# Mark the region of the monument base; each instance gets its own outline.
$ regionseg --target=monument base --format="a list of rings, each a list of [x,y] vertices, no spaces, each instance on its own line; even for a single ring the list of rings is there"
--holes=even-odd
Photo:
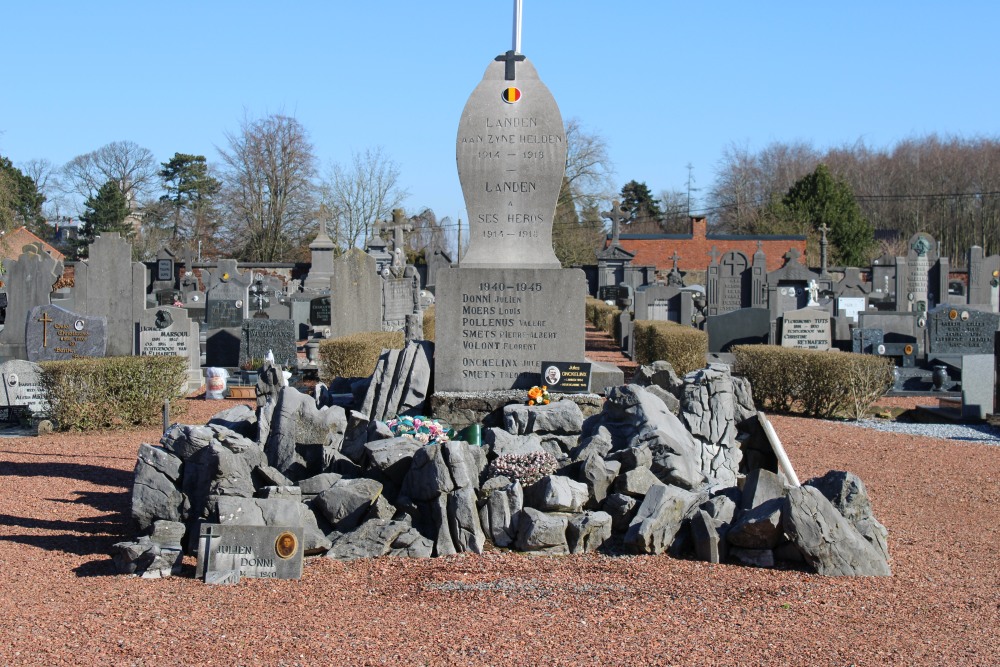
[[[515,269],[451,268],[442,270],[437,275],[435,366],[435,391],[453,391],[457,392],[524,389],[540,383],[540,366],[543,361],[583,362],[585,346],[585,300],[587,285],[584,273],[579,269]]]

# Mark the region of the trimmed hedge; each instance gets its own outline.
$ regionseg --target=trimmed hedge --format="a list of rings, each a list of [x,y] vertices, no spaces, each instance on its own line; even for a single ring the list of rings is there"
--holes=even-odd
[[[188,359],[175,356],[139,356],[128,357],[89,358],[41,363],[41,383],[45,390],[50,408],[48,414],[59,430],[90,430],[151,426],[160,423],[164,399],[171,400],[171,414],[183,414],[184,404],[176,400],[183,397]]]
[[[672,322],[660,321],[636,320],[633,324],[633,333],[635,340],[636,361],[643,365],[662,360],[668,361],[679,376],[705,367],[708,348],[708,333]]]
[[[751,385],[755,402],[760,409],[787,413],[796,408],[810,416],[825,418],[843,416],[857,420],[866,417],[872,404],[887,393],[894,383],[893,360],[883,357],[843,352],[831,352],[793,349],[767,345],[742,345],[731,348],[736,360],[734,372],[747,378]]]
[[[585,303],[585,319],[598,329],[605,332],[613,336],[615,335],[615,324],[620,313],[620,309],[614,306],[609,305],[603,301],[587,296]]]
[[[373,374],[379,357],[383,349],[403,349],[405,340],[404,332],[365,332],[321,341],[319,345],[319,362],[321,380],[328,382],[337,377],[367,377]]]

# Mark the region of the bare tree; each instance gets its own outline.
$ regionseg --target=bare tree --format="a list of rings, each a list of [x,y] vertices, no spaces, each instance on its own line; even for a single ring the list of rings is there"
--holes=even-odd
[[[314,193],[315,157],[305,129],[295,118],[278,114],[252,121],[245,118],[238,134],[226,134],[228,148],[219,151],[225,166],[222,175],[227,213],[226,230],[232,243],[237,244],[239,257],[252,261],[274,261],[290,258],[300,249],[314,219]]]
[[[321,203],[328,213],[328,233],[340,249],[347,250],[370,236],[376,222],[390,218],[392,210],[400,207],[408,192],[399,187],[399,171],[397,166],[383,151],[381,146],[352,155],[351,165],[347,167],[336,163],[331,166],[320,188]]]
[[[578,118],[570,118],[565,124],[567,147],[567,159],[564,188],[567,189],[579,213],[583,207],[601,200],[607,200],[611,198],[616,189],[613,182],[614,168],[609,156],[608,146],[604,138],[598,134],[587,132]]]
[[[101,186],[110,181],[116,181],[127,200],[133,208],[144,198],[150,195],[156,184],[157,166],[152,152],[130,141],[117,141],[108,144],[92,152],[75,157],[62,168],[62,182],[65,191],[86,199],[97,193]]]

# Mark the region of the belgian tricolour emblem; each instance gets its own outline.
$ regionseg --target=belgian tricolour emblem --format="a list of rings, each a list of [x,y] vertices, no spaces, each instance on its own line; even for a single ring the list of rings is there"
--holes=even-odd
[[[521,91],[515,87],[509,87],[504,89],[501,96],[504,102],[509,104],[513,104],[519,101],[521,97]]]

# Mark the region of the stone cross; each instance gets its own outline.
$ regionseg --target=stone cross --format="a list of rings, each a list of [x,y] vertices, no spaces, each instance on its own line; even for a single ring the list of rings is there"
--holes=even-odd
[[[510,81],[515,80],[515,64],[516,62],[525,60],[525,56],[517,53],[513,50],[509,50],[505,54],[497,56],[495,59],[496,61],[505,62],[505,80]]]
[[[612,204],[612,210],[600,213],[602,217],[608,219],[612,222],[612,239],[611,246],[619,246],[620,229],[621,223],[625,220],[625,216],[620,207],[620,201],[614,200]]]
[[[786,265],[793,263],[798,263],[798,260],[801,255],[797,249],[793,247],[787,252],[783,256],[786,261]]]
[[[819,227],[821,233],[820,248],[821,252],[820,256],[821,264],[821,268],[820,277],[825,278],[829,277],[828,270],[828,246],[827,233],[829,229],[825,222]]]
[[[381,222],[379,226],[379,231],[392,232],[392,249],[394,253],[399,248],[405,250],[405,244],[404,233],[413,231],[412,225],[405,221],[402,209],[394,209],[392,212],[392,222]]]

